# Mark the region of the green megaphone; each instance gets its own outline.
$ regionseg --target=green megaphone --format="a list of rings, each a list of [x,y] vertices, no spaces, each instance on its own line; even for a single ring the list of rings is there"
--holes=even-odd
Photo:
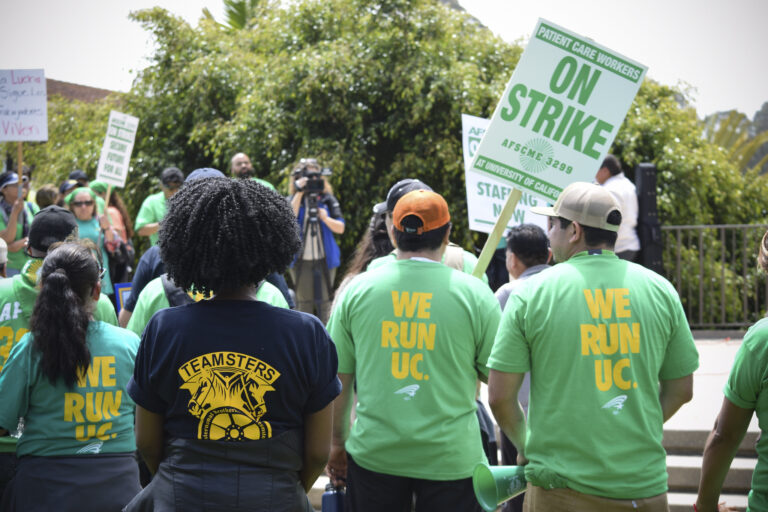
[[[482,508],[487,512],[492,512],[503,502],[525,492],[527,483],[523,466],[491,466],[486,463],[480,463],[475,466],[473,473],[473,486],[476,497]]]

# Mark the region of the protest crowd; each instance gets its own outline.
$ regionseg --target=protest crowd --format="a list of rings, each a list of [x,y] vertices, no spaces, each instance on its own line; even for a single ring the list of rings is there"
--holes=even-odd
[[[526,223],[510,229],[505,242],[506,285],[471,276],[479,258],[451,242],[452,219],[462,214],[426,183],[405,175],[371,211],[369,227],[345,267],[336,239],[345,233],[344,214],[332,187],[330,170],[311,157],[295,163],[286,196],[257,176],[246,153],[235,154],[227,170],[166,168],[158,172],[160,190],[145,198],[134,220],[116,190],[76,169],[59,184],[33,185],[30,174],[0,174],[0,330],[4,338],[0,356],[0,511],[223,510],[313,511],[307,495],[319,476],[326,473],[347,511],[480,511],[471,475],[480,462],[523,467],[525,493],[499,506],[505,511],[668,511],[666,455],[661,443],[663,424],[692,397],[698,354],[677,292],[667,280],[637,263],[637,194],[612,155],[596,170],[595,183],[575,182],[565,188],[554,204],[531,209],[547,219],[548,230]],[[768,393],[763,393],[768,326],[761,320],[746,336],[726,386],[724,405],[706,448],[696,511],[715,511],[726,472],[753,412],[765,421]],[[767,439],[761,439],[749,510],[768,510]],[[768,232],[758,251],[760,265],[768,270]],[[139,256],[133,248],[138,237],[147,237],[151,247]],[[478,400],[480,387],[487,386],[489,413]],[[131,283],[127,297],[116,294],[114,283]]]

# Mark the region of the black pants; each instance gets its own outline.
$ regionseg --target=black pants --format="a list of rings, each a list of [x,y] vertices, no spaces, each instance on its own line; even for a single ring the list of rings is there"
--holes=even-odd
[[[457,480],[443,481],[409,478],[370,471],[361,467],[348,454],[347,479],[347,490],[345,504],[346,512],[410,512],[415,499],[415,512],[455,511],[460,512],[482,512],[475,497],[471,478]]]

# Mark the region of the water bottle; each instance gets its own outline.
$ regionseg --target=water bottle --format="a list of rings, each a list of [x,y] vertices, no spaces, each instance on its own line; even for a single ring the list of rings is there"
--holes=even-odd
[[[344,512],[344,495],[345,495],[343,487],[335,487],[332,483],[328,483],[325,488],[326,489],[322,496],[321,507],[321,512]]]

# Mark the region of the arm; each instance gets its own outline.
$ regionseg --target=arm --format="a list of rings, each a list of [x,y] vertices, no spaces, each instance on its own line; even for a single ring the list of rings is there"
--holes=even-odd
[[[353,393],[354,374],[339,373],[338,376],[342,384],[342,390],[340,394],[333,402],[333,425],[330,457],[327,466],[327,471],[331,478],[331,482],[335,485],[343,485],[346,479],[347,463],[345,444],[347,438],[349,434],[350,422],[350,417]]]
[[[673,416],[682,405],[690,401],[693,395],[693,375],[691,374],[681,378],[660,381],[660,394],[659,398],[661,405],[664,423]]]
[[[697,501],[696,506],[699,512],[716,512],[718,508],[718,500],[722,486],[731,464],[732,460],[747,429],[753,413],[753,409],[745,409],[737,406],[724,397],[722,406],[714,427],[707,440],[705,447]]]
[[[135,427],[136,445],[152,475],[156,473],[162,459],[163,445],[163,425],[164,419],[163,415],[151,412],[138,405],[136,407],[136,422]]]
[[[318,218],[335,234],[343,234],[345,228],[345,224],[343,221],[332,218],[324,208],[318,208]]]
[[[16,239],[18,217],[22,210],[24,205],[23,199],[19,198],[14,203],[11,210],[6,227],[6,228],[0,231],[0,236],[9,246],[10,251],[10,244]]]
[[[120,312],[118,318],[118,323],[120,327],[125,328],[127,325],[132,315],[132,311],[130,311],[123,307]]]
[[[320,411],[306,415],[304,423],[304,448],[303,465],[300,475],[301,482],[305,492],[309,493],[314,483],[321,474],[328,461],[333,417],[333,403],[330,403]]]
[[[153,222],[155,223],[150,223],[143,226],[135,232],[140,236],[149,236],[156,233],[159,229],[159,222]]]
[[[526,421],[524,413],[518,399],[518,394],[523,382],[525,373],[508,373],[491,369],[488,378],[489,405],[499,426],[515,446],[521,458],[525,459],[526,429]]]

